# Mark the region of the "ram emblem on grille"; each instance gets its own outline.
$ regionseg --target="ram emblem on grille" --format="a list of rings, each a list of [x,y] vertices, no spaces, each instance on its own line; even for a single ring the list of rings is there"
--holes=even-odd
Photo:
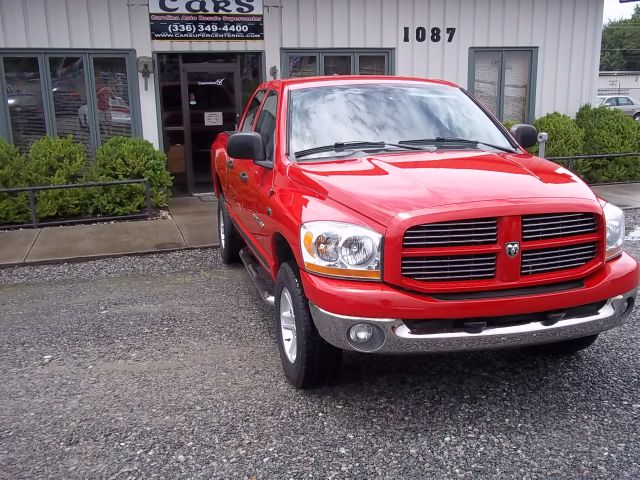
[[[508,242],[506,245],[506,252],[508,256],[514,257],[518,255],[519,251],[519,242]]]

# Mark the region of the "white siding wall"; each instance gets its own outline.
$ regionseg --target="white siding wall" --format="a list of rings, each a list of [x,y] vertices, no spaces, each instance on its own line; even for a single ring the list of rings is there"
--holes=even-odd
[[[448,79],[468,88],[468,55],[470,47],[515,46],[539,46],[536,100],[536,116],[555,110],[573,114],[583,102],[591,100],[596,95],[603,0],[265,0],[265,40],[250,42],[184,42],[150,41],[148,9],[144,0],[0,0],[0,48],[135,48],[138,55],[151,55],[151,51],[264,50],[267,70],[274,65],[280,68],[280,48],[355,48],[374,47],[395,49],[396,74]],[[153,76],[146,93],[139,77],[145,139],[158,142]],[[457,29],[453,43],[415,42],[415,28],[421,26]],[[411,41],[405,44],[402,40],[404,26],[410,27]]]
[[[598,90],[604,93],[612,95],[619,93],[623,95],[630,95],[638,99],[640,98],[640,72],[635,72],[633,73],[622,73],[617,75],[605,74],[601,74],[598,80]]]

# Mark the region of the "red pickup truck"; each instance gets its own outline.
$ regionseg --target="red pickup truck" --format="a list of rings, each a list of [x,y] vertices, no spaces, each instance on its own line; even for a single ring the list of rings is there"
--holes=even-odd
[[[264,300],[275,307],[276,332],[282,364],[287,379],[300,389],[320,385],[337,370],[343,350],[377,353],[435,352],[538,345],[556,353],[572,353],[590,346],[600,333],[622,324],[631,314],[636,297],[639,274],[637,262],[623,251],[625,217],[619,208],[597,197],[577,176],[557,164],[531,155],[524,150],[537,142],[537,131],[530,125],[515,125],[509,133],[486,109],[461,88],[448,82],[396,77],[321,77],[267,82],[259,86],[246,107],[237,132],[221,133],[212,146],[212,173],[218,201],[220,249],[226,264],[242,259]]]

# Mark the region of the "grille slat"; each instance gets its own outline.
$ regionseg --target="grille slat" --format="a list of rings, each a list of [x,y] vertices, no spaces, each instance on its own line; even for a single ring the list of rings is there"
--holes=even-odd
[[[597,246],[594,242],[587,244],[583,244],[526,251],[522,253],[521,268],[521,275],[530,275],[574,268],[585,265],[596,257]]]
[[[441,281],[482,279],[492,278],[495,276],[496,254],[481,254],[479,255],[443,256],[439,257],[410,257],[402,259],[402,272],[403,276],[416,280],[425,281]]]
[[[543,267],[549,265],[561,266],[562,264],[566,264],[579,262],[585,263],[594,257],[591,255],[581,255],[583,256],[572,258],[568,258],[561,260],[556,260],[544,261],[532,263],[523,263],[523,268],[530,268]]]
[[[597,222],[596,215],[591,213],[570,213],[566,214],[558,214],[530,215],[522,217],[522,237],[523,241],[528,241],[559,237],[566,237],[580,235],[597,232]]]
[[[594,247],[590,245],[585,247],[579,246],[568,252],[558,252],[556,258],[567,257],[580,254],[589,253],[593,251]],[[548,257],[546,250],[537,250],[533,251],[523,252],[523,261],[531,259],[535,260],[540,257]]]
[[[487,244],[495,244],[497,240],[497,219],[493,218],[488,219],[454,221],[419,225],[412,227],[406,231],[403,240],[403,247],[408,248],[419,248],[457,246],[484,245]]]

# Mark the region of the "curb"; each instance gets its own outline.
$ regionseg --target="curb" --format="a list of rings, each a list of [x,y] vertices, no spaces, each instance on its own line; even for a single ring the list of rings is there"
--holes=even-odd
[[[148,250],[132,252],[83,256],[46,260],[41,260],[29,262],[23,262],[0,264],[0,269],[4,269],[29,266],[52,265],[80,263],[104,259],[132,256],[146,256],[156,254],[162,254],[188,250],[218,249],[220,244],[216,244],[197,246],[189,246],[165,249]]]

